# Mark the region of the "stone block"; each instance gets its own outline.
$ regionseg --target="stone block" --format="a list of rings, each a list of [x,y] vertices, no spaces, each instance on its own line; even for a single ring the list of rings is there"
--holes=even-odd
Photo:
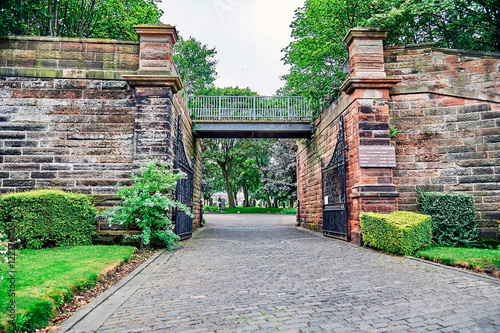
[[[471,104],[473,105],[469,105],[459,106],[457,109],[458,113],[462,113],[479,112],[491,111],[491,106],[488,104]]]
[[[11,149],[3,148],[1,149],[0,150],[0,155],[21,155],[21,150],[19,149]]]
[[[500,175],[478,175],[474,176],[467,176],[459,177],[459,182],[462,183],[471,183],[475,184],[480,183],[487,183],[491,182],[492,183],[496,182],[500,182]]]
[[[34,179],[52,179],[57,178],[57,173],[55,172],[31,172],[31,178]]]
[[[100,53],[115,53],[115,45],[113,44],[100,44],[88,43],[87,46],[87,52]]]
[[[2,182],[2,186],[5,187],[11,187],[15,188],[26,187],[33,187],[36,185],[36,181],[34,180],[22,180],[8,179],[4,179]]]
[[[102,81],[102,89],[115,90],[128,90],[128,83],[125,81]]]
[[[16,148],[23,147],[38,147],[38,141],[22,141],[15,140],[11,141],[5,141],[4,146],[7,147],[18,147]]]

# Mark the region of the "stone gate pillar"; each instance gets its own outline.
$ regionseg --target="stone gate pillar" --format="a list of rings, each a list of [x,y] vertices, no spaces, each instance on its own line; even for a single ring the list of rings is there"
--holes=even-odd
[[[391,212],[397,209],[397,196],[396,187],[393,183],[391,163],[395,162],[395,151],[391,147],[389,121],[389,92],[400,80],[387,77],[384,66],[383,41],[387,35],[386,31],[375,29],[356,28],[350,30],[344,41],[349,49],[350,75],[341,88],[349,97],[350,106],[349,112],[345,113],[347,154],[347,190],[349,206],[349,228],[352,242],[361,243],[359,220],[359,213],[364,212]]]
[[[159,24],[161,25],[140,25],[134,27],[140,38],[140,64],[136,75],[127,75],[123,76],[135,89],[136,103],[135,126],[134,140],[135,144],[134,162],[142,162],[156,157],[160,161],[172,165],[173,159],[173,149],[171,140],[172,122],[173,95],[182,89],[181,81],[173,65],[173,46],[177,40],[177,32],[174,26]]]

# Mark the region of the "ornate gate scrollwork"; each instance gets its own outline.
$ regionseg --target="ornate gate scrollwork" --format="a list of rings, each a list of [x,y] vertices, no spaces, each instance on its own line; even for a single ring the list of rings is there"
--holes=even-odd
[[[181,123],[181,118],[179,115],[178,120],[176,154],[175,168],[186,175],[186,176],[178,181],[175,192],[175,199],[187,206],[192,210],[193,206],[194,171],[187,158],[182,138]],[[175,220],[175,233],[179,236],[181,240],[184,240],[192,237],[192,218],[185,212],[179,208],[176,208],[174,222]]]
[[[348,241],[347,205],[346,194],[346,181],[345,158],[344,129],[344,123],[342,115],[338,124],[337,139],[335,148],[331,159],[326,165],[322,166],[322,182],[323,204],[323,232],[324,236],[338,238]]]

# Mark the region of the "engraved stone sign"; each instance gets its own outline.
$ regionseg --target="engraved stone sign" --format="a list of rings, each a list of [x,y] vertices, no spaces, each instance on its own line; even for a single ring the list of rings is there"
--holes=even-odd
[[[396,155],[394,146],[359,146],[359,159],[360,167],[368,167],[391,168],[396,167]]]

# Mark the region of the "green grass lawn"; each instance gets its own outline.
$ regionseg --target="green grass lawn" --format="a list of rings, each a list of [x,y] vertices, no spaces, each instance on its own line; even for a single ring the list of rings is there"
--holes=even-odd
[[[127,260],[133,255],[135,248],[122,246],[80,246],[37,250],[22,250],[16,251],[16,257],[15,268],[16,272],[15,287],[16,318],[14,327],[10,326],[9,331],[26,331],[45,326],[54,314],[54,310],[72,297],[73,292],[91,287],[96,283],[99,275],[108,269]],[[0,266],[3,272],[4,280],[0,281],[0,332],[8,326],[8,306],[11,299],[8,294],[10,290],[10,281],[6,280],[8,268],[2,259]]]
[[[460,248],[439,247],[433,247],[417,252],[416,257],[420,257],[429,260],[435,261],[447,265],[453,265],[480,271],[493,268],[500,268],[500,249],[495,250],[491,249]]]
[[[266,214],[268,213],[279,214],[296,215],[296,208],[276,208],[254,207],[246,207],[226,208],[225,211],[219,211],[217,207],[210,207],[204,206],[204,212],[207,213],[213,212],[214,213],[218,213],[237,214],[235,213],[247,214],[251,213],[258,214]]]

